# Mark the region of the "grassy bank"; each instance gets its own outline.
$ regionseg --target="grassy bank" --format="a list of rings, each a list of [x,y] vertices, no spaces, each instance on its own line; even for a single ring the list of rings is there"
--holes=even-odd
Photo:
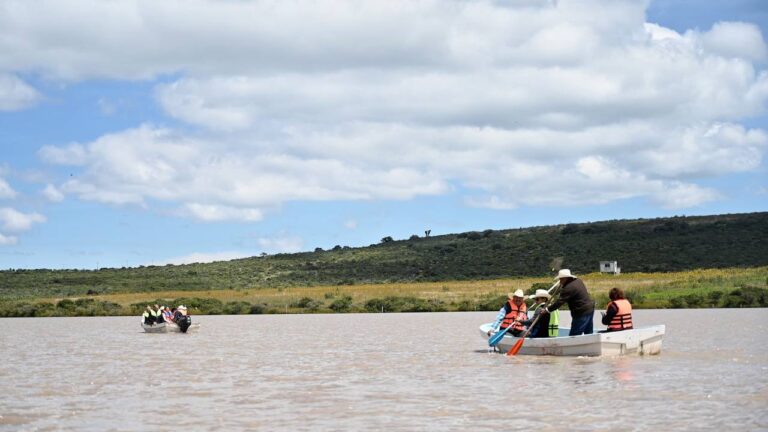
[[[91,295],[65,298],[55,297],[0,301],[0,317],[138,315],[146,304],[159,303],[172,305],[186,304],[192,314],[238,314],[388,312],[465,311],[497,310],[508,293],[519,288],[530,294],[538,288],[549,288],[553,282],[547,278],[516,278],[475,281],[465,281],[339,285],[302,287],[207,290],[179,290]],[[581,275],[600,308],[606,307],[608,290],[615,286],[624,289],[635,308],[768,307],[768,267],[698,270],[664,273],[628,273],[617,276],[593,273]]]
[[[75,269],[11,269],[0,271],[0,301],[32,301],[42,298],[65,298],[133,293],[175,292],[170,296],[183,296],[185,291],[228,290],[248,290],[272,288],[300,289],[305,286],[324,290],[326,286],[352,285],[354,293],[361,284],[406,284],[414,282],[434,282],[439,283],[485,281],[491,284],[500,279],[546,276],[555,267],[568,268],[580,275],[598,270],[600,261],[617,261],[625,273],[664,273],[688,271],[699,268],[718,269],[768,266],[768,244],[761,233],[768,232],[768,212],[744,214],[609,221],[439,235],[423,237],[415,235],[401,241],[384,236],[379,243],[355,248],[337,245],[327,250],[318,247],[312,252],[258,256],[221,262],[123,268]]]

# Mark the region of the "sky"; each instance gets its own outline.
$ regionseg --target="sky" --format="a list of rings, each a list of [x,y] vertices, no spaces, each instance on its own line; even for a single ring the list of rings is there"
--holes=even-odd
[[[0,0],[0,268],[88,269],[207,262],[259,255],[376,244],[386,235],[401,240],[430,231],[432,235],[607,220],[768,211],[768,44],[768,3],[761,0],[485,0],[295,0],[291,1],[203,0]]]

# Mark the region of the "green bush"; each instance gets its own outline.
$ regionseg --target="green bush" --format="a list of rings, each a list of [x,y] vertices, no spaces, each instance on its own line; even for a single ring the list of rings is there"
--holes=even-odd
[[[335,312],[348,312],[352,305],[352,297],[348,295],[343,296],[343,297],[335,299],[329,306],[330,309]]]
[[[751,286],[743,286],[732,291],[725,298],[723,302],[724,307],[733,308],[758,307],[764,307],[768,306],[768,290],[759,287]]]
[[[233,301],[225,304],[223,308],[224,314],[230,315],[249,314],[251,310],[252,306],[250,303],[243,301]]]

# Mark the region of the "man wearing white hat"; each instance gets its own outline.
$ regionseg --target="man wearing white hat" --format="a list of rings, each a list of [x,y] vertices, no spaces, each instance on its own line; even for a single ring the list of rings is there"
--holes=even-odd
[[[556,310],[563,305],[567,303],[572,317],[570,336],[593,333],[594,301],[589,294],[586,287],[582,281],[568,269],[561,269],[555,279],[560,281],[560,298],[550,306],[543,309],[542,313],[548,313]]]
[[[529,337],[535,338],[544,337],[557,337],[559,328],[559,310],[553,310],[547,315],[538,318],[544,308],[546,303],[550,300],[551,296],[547,290],[541,289],[537,289],[534,295],[529,297],[535,299],[535,303],[532,307],[533,311],[533,315],[529,320],[523,321],[522,325],[529,326],[536,322],[535,326],[529,331]]]
[[[508,331],[514,336],[520,335],[525,329],[522,323],[527,317],[527,308],[524,299],[525,295],[521,289],[517,289],[514,293],[509,293],[507,301],[499,311],[497,318],[492,328],[496,331],[503,331],[509,327],[512,327]],[[491,331],[488,332],[490,336]]]

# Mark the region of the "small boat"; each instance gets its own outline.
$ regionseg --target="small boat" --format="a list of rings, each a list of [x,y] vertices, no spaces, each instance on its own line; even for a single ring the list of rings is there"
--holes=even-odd
[[[517,355],[587,356],[651,355],[660,354],[665,330],[665,325],[655,325],[614,332],[595,333],[576,336],[568,336],[570,328],[560,328],[557,337],[543,338],[526,338]],[[507,333],[497,345],[498,351],[506,353],[520,339]],[[479,330],[483,338],[487,341],[489,337],[487,333],[492,327],[492,323],[480,325]]]
[[[141,325],[145,332],[150,333],[182,333],[181,329],[178,324],[171,322],[167,322],[149,325],[145,324],[143,320],[141,320]],[[192,323],[187,329],[186,333],[192,333],[198,331],[200,327],[200,323]]]

